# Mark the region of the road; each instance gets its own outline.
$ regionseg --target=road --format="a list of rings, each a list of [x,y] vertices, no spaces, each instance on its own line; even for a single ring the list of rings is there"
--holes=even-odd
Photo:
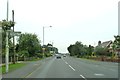
[[[60,59],[56,59],[56,57],[52,57],[45,59],[41,61],[37,61],[36,63],[32,64],[34,63],[31,64],[38,67],[34,68],[31,72],[28,73],[30,74],[25,75],[24,78],[82,78],[83,80],[87,80],[87,78],[118,78],[118,65],[117,63],[107,62],[94,61],[90,60],[83,59],[71,57],[67,56],[68,57],[63,57]],[[42,65],[39,65],[40,64]]]

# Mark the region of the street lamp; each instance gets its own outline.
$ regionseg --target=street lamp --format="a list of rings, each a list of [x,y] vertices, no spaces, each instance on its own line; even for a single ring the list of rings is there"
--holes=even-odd
[[[43,56],[44,58],[44,53],[45,49],[44,46],[44,29],[49,27],[53,27],[51,26],[44,27],[43,25],[43,49],[42,47],[43,52]]]

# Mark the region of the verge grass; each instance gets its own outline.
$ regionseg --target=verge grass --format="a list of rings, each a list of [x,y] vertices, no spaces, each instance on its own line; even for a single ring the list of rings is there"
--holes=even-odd
[[[14,64],[9,64],[9,72],[10,72],[17,69],[22,67],[25,66],[25,63],[18,63]],[[1,68],[0,66],[0,73],[1,71],[3,75],[4,74],[6,73],[6,68],[4,64]]]

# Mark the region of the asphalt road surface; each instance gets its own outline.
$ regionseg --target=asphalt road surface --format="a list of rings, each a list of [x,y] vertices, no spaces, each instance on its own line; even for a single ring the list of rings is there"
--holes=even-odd
[[[78,58],[71,57],[67,56],[68,57],[63,57],[60,59],[56,59],[55,55],[54,57],[52,57],[45,59],[44,60],[31,63],[31,65],[37,66],[31,71],[28,71],[30,72],[26,75],[24,75],[24,78],[81,78],[85,80],[87,80],[87,78],[118,78],[118,63],[106,62],[95,61],[82,59]],[[15,77],[15,74],[13,73],[12,72],[11,75],[13,74]],[[28,69],[30,66],[25,67]],[[24,73],[24,70],[20,73],[22,74],[22,72]]]

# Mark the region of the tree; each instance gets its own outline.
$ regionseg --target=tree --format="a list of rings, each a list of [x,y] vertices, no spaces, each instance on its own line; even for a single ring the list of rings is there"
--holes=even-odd
[[[25,56],[30,57],[36,56],[36,53],[41,50],[39,49],[41,48],[39,39],[38,39],[36,34],[24,33],[26,34],[21,34],[21,35],[18,40],[18,43],[20,43],[16,46],[20,45],[19,46],[18,51],[21,52],[22,51],[27,53],[28,51],[28,55]],[[26,53],[21,53],[24,54]]]
[[[89,44],[89,48],[87,45],[82,44],[82,42],[78,41],[76,41],[75,44],[71,45],[67,48],[69,53],[70,53],[71,56],[75,56],[79,57],[90,56],[92,53],[94,49],[94,47],[90,45]]]
[[[75,46],[75,52],[74,50],[75,54],[76,56],[77,54],[77,57],[83,56],[84,54],[84,49],[83,51],[84,44],[83,46],[82,42],[76,41]]]
[[[81,47],[84,46],[80,43],[82,42],[77,41],[75,44],[71,45],[67,48],[70,54],[70,56],[76,56],[74,55],[79,56],[81,53]]]
[[[49,43],[47,45],[47,52],[50,53],[48,52],[53,51],[53,45]]]
[[[114,43],[115,44],[116,44],[118,49],[119,47],[120,49],[120,36],[118,35],[113,37],[115,38]]]
[[[10,28],[15,25],[15,22],[11,21],[2,20],[1,22],[0,20],[0,26],[1,24],[0,28],[1,26],[4,31],[12,29]]]
[[[88,56],[91,56],[92,52],[93,52],[94,48],[93,46],[89,45],[88,50]]]
[[[120,50],[120,36],[118,35],[113,37],[115,38],[115,39],[112,46],[113,51],[112,56],[113,58],[115,55],[115,51],[118,51],[118,58],[120,54],[119,52]]]
[[[76,43],[72,45],[71,45],[67,48],[70,54],[70,56],[75,56],[76,55],[78,57],[82,55],[83,51],[83,44],[81,42],[77,41],[76,42]]]
[[[48,43],[47,46],[54,46],[52,44]]]
[[[75,55],[74,51],[75,52],[74,48],[75,50],[75,45],[71,45],[67,48],[70,54],[70,56],[74,56]]]
[[[96,47],[95,51],[96,53],[96,55],[103,56],[108,56],[109,52],[109,49],[108,48]]]
[[[6,32],[7,30],[11,30],[11,27],[15,25],[15,22],[11,21],[2,20],[1,22],[0,20],[0,27],[2,27],[2,56],[5,57],[5,53],[6,43]],[[10,51],[10,57],[12,54],[12,43],[10,39],[11,37],[9,33],[8,37],[9,39],[8,40],[9,44],[8,42]],[[3,57],[3,59],[4,59],[4,58]]]

